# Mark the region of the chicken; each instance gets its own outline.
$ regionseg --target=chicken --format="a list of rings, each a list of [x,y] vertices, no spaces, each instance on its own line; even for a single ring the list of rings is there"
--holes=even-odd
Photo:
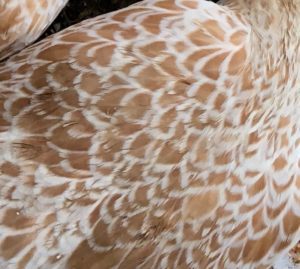
[[[279,263],[300,238],[300,163],[299,48],[300,2],[296,0],[237,0],[225,1],[220,5],[202,0],[146,0],[130,7],[85,21],[53,35],[11,57],[0,65],[0,194],[0,268],[114,269],[203,268],[268,268]]]

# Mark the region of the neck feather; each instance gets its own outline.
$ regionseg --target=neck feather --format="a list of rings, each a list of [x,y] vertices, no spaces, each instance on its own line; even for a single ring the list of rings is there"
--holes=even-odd
[[[251,39],[250,41],[251,51],[262,59],[273,64],[282,64],[283,61],[287,64],[294,64],[300,60],[300,0],[224,0],[220,2],[226,5],[231,9],[242,16],[249,25],[251,29]],[[258,51],[263,55],[259,55]]]

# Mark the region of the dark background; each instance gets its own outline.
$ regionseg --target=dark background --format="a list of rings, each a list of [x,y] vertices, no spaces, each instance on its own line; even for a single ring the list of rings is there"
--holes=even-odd
[[[63,29],[69,26],[88,18],[94,17],[98,15],[110,12],[115,10],[120,9],[132,4],[141,1],[139,0],[69,0],[68,4],[65,7],[60,14],[43,35],[41,39],[47,36]],[[210,0],[217,3],[217,0]]]

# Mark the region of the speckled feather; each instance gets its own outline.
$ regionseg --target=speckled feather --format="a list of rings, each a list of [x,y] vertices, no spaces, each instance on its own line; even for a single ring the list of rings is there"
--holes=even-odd
[[[0,60],[5,58],[22,49],[36,40],[51,23],[59,13],[62,8],[64,7],[68,0],[0,0]]]
[[[147,0],[122,10],[82,22],[50,37],[24,50],[0,65],[0,193],[0,268],[82,269],[185,268],[267,268],[291,249],[299,239],[300,207],[300,191],[299,152],[300,148],[299,71],[296,64],[298,51],[289,54],[289,47],[285,47],[285,58],[259,49],[278,39],[260,40],[246,9],[238,4],[228,7],[201,0]],[[282,7],[280,20],[283,27],[285,11]],[[264,27],[270,30],[276,21]]]

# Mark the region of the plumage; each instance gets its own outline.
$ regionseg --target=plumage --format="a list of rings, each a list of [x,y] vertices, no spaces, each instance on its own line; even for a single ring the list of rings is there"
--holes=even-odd
[[[269,0],[240,0],[224,1],[223,6],[202,0],[147,0],[125,9],[85,21],[47,38],[11,57],[0,65],[0,268],[118,269],[197,268],[268,268],[287,254],[300,238],[300,191],[299,152],[300,148],[299,69],[299,1]]]
[[[66,0],[0,0],[0,60],[5,58],[22,49],[36,40],[51,23],[68,1]]]

